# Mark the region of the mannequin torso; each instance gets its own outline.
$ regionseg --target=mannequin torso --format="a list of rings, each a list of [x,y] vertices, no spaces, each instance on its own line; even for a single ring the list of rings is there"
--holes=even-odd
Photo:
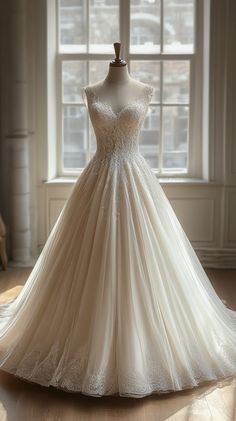
[[[147,86],[146,84],[136,80],[132,78],[129,74],[127,65],[120,67],[114,67],[110,65],[108,74],[105,79],[96,83],[92,85],[88,86],[99,99],[102,102],[108,104],[114,113],[118,113],[130,102],[134,101],[142,95]],[[85,98],[86,104],[88,100]]]

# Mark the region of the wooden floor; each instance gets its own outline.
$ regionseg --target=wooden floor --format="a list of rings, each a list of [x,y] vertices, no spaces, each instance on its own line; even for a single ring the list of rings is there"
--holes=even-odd
[[[110,420],[135,421],[206,421],[210,420],[219,421],[236,421],[236,377],[213,383],[208,383],[193,389],[164,395],[152,395],[141,399],[114,397],[93,398],[79,394],[71,394],[51,388],[47,389],[39,386],[27,383],[8,374],[0,371],[0,421],[37,421],[41,420],[70,421],[106,421]],[[230,270],[207,270],[208,275],[219,296],[225,300],[229,308],[236,309],[236,271]],[[4,302],[17,295],[29,273],[29,269],[10,269],[6,272],[0,272],[0,302]]]

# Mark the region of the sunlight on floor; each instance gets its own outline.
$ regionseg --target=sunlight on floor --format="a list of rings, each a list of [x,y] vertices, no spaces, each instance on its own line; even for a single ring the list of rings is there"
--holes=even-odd
[[[0,304],[3,304],[8,302],[12,300],[17,297],[20,292],[22,288],[22,285],[16,285],[16,286],[7,290],[0,294]]]

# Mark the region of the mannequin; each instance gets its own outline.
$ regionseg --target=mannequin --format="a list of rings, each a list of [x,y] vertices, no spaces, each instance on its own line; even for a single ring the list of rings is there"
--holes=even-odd
[[[110,62],[109,66],[109,70],[107,75],[105,79],[94,84],[89,86],[92,88],[94,93],[98,96],[100,100],[105,102],[110,106],[114,113],[119,113],[123,108],[126,104],[138,98],[147,85],[143,83],[132,78],[129,73],[128,69],[127,62],[120,58],[120,54],[121,44],[117,42],[112,45],[114,45],[115,55],[116,55],[115,59]],[[82,90],[84,99],[87,105],[88,103],[84,93],[84,90]]]

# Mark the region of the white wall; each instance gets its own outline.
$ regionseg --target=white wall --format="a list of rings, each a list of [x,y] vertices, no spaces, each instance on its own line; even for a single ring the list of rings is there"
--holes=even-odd
[[[236,132],[236,118],[235,120],[236,95],[235,85],[236,63],[234,48],[236,12],[236,4],[234,0],[213,0],[211,9],[210,98],[210,118],[209,181],[191,181],[187,182],[175,181],[161,181],[164,190],[170,200],[177,215],[202,262],[205,266],[218,267],[236,267]],[[49,161],[47,140],[48,132],[47,99],[46,10],[46,1],[26,0],[27,13],[29,17],[27,30],[30,41],[28,42],[27,69],[29,120],[28,128],[31,135],[31,139],[29,151],[31,163],[30,167],[31,199],[30,205],[31,215],[31,251],[33,256],[37,255],[42,248],[51,229],[62,207],[69,195],[73,185],[73,180],[51,180],[47,182]],[[6,109],[7,95],[9,84],[8,75],[5,71],[2,77],[1,88],[3,95],[1,102],[1,151],[3,151],[1,162],[1,184],[0,205],[7,223],[8,233],[11,229],[11,223],[14,213],[11,204],[11,190],[6,187],[10,168],[4,170],[8,148],[6,144],[6,134],[9,127]],[[3,44],[8,42],[7,35],[3,40]],[[5,22],[5,35],[9,29]],[[5,0],[6,14],[8,8]],[[205,150],[204,158],[208,157]],[[5,177],[3,182],[3,172]]]

